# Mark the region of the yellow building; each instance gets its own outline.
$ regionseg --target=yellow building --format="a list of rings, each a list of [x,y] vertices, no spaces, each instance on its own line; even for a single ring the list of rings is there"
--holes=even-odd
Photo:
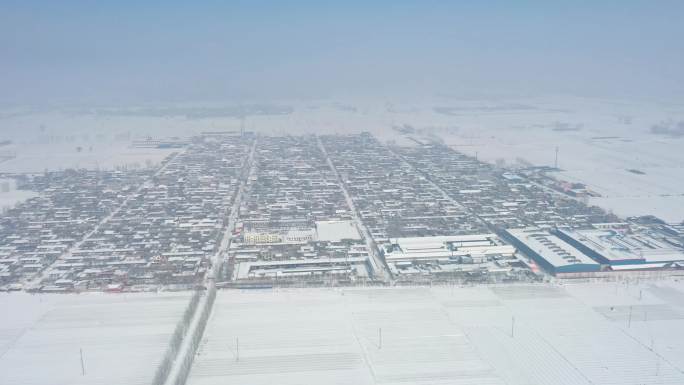
[[[245,243],[250,244],[256,244],[277,243],[282,242],[281,235],[276,233],[257,233],[251,232],[253,233],[245,233],[244,238]]]

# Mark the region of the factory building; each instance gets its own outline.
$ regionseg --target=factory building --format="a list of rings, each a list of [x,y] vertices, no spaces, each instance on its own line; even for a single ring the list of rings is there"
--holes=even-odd
[[[474,235],[416,237],[391,238],[383,247],[384,258],[391,273],[395,276],[409,276],[417,274],[470,274],[508,273],[512,271],[513,267],[518,261],[514,256],[515,250],[513,246],[506,244],[494,234],[478,234]]]
[[[684,262],[684,251],[672,245],[645,232],[633,232],[611,228],[598,228],[585,230],[559,229],[553,231],[557,236],[599,262],[606,264],[612,267],[630,265],[648,265],[652,268],[664,268],[678,262]]]
[[[494,256],[512,256],[515,251],[514,247],[504,244],[493,234],[479,234],[475,235],[443,236],[398,238],[390,239],[390,243],[386,249],[385,259],[388,263],[422,261],[444,262],[467,259],[475,263],[481,263]]]
[[[343,275],[361,278],[368,278],[372,272],[367,255],[359,257],[303,259],[272,261],[256,261],[244,262],[237,265],[234,273],[233,280],[244,280],[270,278],[276,278],[286,279],[291,278],[298,279],[302,279],[334,275]]]
[[[361,237],[353,221],[349,220],[327,220],[323,221],[316,221],[313,226],[307,227],[299,225],[293,225],[292,227],[282,226],[275,228],[269,228],[265,229],[261,228],[247,230],[243,235],[244,243],[250,245],[254,245],[277,244],[281,243],[288,244],[305,244],[311,242],[339,242],[343,240],[361,240]]]
[[[572,273],[595,272],[601,270],[601,265],[574,246],[557,236],[546,231],[534,228],[530,229],[515,229],[503,230],[504,237],[513,244],[516,248],[530,257],[543,268],[550,273],[554,275],[561,273]]]

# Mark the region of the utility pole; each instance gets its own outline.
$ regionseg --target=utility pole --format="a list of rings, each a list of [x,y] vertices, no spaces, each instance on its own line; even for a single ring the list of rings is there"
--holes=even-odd
[[[557,145],[555,148],[555,157],[554,168],[558,169],[558,156],[559,148]]]
[[[83,351],[81,347],[80,350],[80,362],[81,364],[82,376],[85,376],[85,369],[84,362]]]
[[[633,306],[630,306],[629,309],[628,324],[628,328],[632,327],[631,326],[632,316]]]
[[[511,323],[511,338],[514,338],[514,332],[515,322],[515,318],[516,317],[512,316]]]
[[[656,350],[654,337],[652,335],[651,338],[651,351],[655,354],[656,358],[656,371],[655,375],[658,376],[660,375],[660,357],[657,352]]]
[[[382,349],[382,330],[380,327],[378,331],[379,335],[379,349]]]

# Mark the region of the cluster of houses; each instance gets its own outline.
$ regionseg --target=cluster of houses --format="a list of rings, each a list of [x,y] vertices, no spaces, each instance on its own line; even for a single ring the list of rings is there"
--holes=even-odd
[[[255,165],[247,184],[247,190],[240,209],[240,223],[236,230],[236,239],[230,250],[230,279],[239,282],[302,281],[314,283],[330,279],[338,281],[368,280],[373,274],[368,264],[369,253],[352,217],[352,213],[339,182],[315,136],[285,136],[281,137],[260,137],[255,156]]]
[[[480,162],[443,145],[426,141],[403,147],[384,145],[367,133],[351,135],[254,136],[250,133],[208,132],[186,141],[158,167],[135,170],[69,170],[26,175],[0,175],[17,181],[18,188],[33,191],[38,195],[5,212],[0,218],[0,288],[62,292],[88,290],[148,290],[160,287],[195,288],[204,279],[214,257],[226,259],[220,278],[228,284],[306,284],[390,282],[413,283],[429,280],[494,281],[539,279],[533,272],[547,271],[554,274],[684,268],[684,226],[641,217],[623,221],[547,184],[550,177],[536,168],[506,169]]]
[[[51,239],[64,240],[52,246],[50,258],[44,258],[35,269],[36,277],[28,288],[43,291],[117,290],[134,287],[142,290],[165,286],[192,287],[201,281],[227,225],[227,218],[244,169],[252,138],[237,136],[223,137],[197,137],[187,148],[171,156],[158,168],[143,172],[131,171],[119,173],[72,171],[53,176],[64,189],[53,186],[40,190],[40,198],[27,203],[35,210],[37,202],[44,202],[44,211],[51,212],[53,217],[63,221],[61,231],[52,230]],[[43,218],[42,222],[33,225],[50,228],[52,218]],[[70,175],[94,175],[91,179],[66,177]],[[22,251],[23,256],[32,255]],[[44,230],[35,233],[48,233]]]
[[[434,186],[426,177],[407,164],[387,148],[381,145],[375,138],[368,134],[343,136],[323,136],[322,140],[332,161],[346,186],[365,225],[376,242],[381,242],[393,237],[414,237],[479,233],[486,230],[484,224]]]
[[[489,225],[505,228],[518,228],[532,226],[550,226],[590,227],[592,223],[616,222],[616,217],[597,207],[587,205],[579,200],[569,197],[537,183],[522,172],[516,172],[481,162],[438,143],[420,146],[396,148],[397,152],[416,168],[425,174],[451,196],[455,200]]]
[[[515,255],[515,249],[491,232],[487,222],[478,217],[479,213],[458,201],[451,190],[441,187],[439,178],[435,178],[436,166],[426,167],[426,159],[416,159],[415,154],[427,155],[429,161],[433,161],[430,156],[431,146],[417,142],[416,147],[389,147],[382,144],[369,134],[323,137],[323,141],[355,204],[365,225],[368,229],[379,249],[389,273],[397,284],[447,281],[452,282],[499,282],[507,280],[530,280],[529,269]],[[454,155],[451,150],[444,148],[444,158]]]
[[[6,175],[16,179],[18,188],[36,192],[37,196],[29,199],[4,212],[0,219],[0,287],[11,289],[19,289],[27,285],[32,285],[39,281],[41,273],[96,227],[102,221],[123,204],[128,195],[145,180],[151,176],[151,170],[127,171],[67,170],[24,175]]]

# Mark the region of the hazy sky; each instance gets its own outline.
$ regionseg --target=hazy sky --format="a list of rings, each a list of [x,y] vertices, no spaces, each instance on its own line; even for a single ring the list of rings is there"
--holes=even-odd
[[[597,96],[633,96],[684,97],[684,1],[453,1],[376,1],[370,6],[367,1],[228,1],[220,2],[130,1],[53,1],[3,0],[0,4],[0,103],[130,103],[168,101],[198,101],[234,98],[273,98],[371,95],[392,96],[501,92],[516,93],[568,93]]]

